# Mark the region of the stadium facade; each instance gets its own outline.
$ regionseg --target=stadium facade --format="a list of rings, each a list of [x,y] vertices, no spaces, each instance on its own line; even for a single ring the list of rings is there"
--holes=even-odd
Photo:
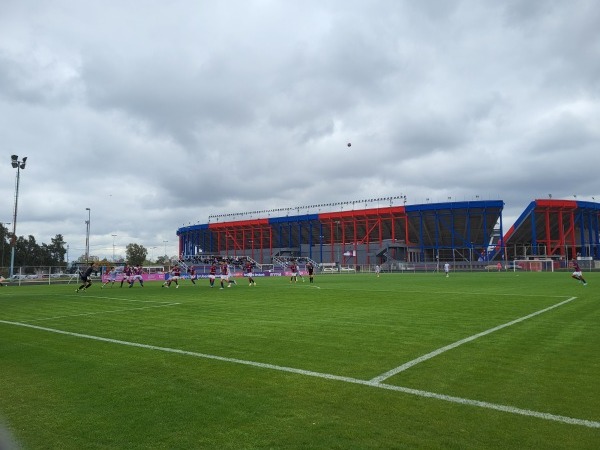
[[[494,261],[535,258],[567,259],[577,257],[600,259],[600,204],[589,202],[548,199],[532,201],[515,223],[505,233],[502,213],[504,204],[503,200],[486,200],[394,206],[372,207],[356,208],[361,201],[337,203],[341,211],[320,212],[316,214],[300,214],[301,208],[291,208],[240,214],[225,214],[211,217],[209,223],[186,226],[177,230],[180,256],[187,259],[209,254],[238,258],[248,257],[260,264],[273,264],[280,258],[307,258],[321,265],[354,266],[382,264],[401,266],[444,261],[464,261],[486,263]],[[326,205],[314,205],[306,208],[320,209]],[[276,215],[285,210],[286,216]]]

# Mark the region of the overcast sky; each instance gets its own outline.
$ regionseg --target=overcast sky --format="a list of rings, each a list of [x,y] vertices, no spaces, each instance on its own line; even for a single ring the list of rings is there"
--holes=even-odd
[[[90,254],[112,258],[113,233],[118,256],[129,242],[142,244],[154,258],[165,253],[176,255],[177,229],[184,225],[207,222],[210,215],[401,195],[407,195],[407,204],[484,199],[505,200],[505,230],[534,198],[600,199],[600,8],[596,0],[418,0],[194,0],[1,0],[0,13],[0,222],[12,222],[16,170],[11,167],[10,154],[28,157],[26,169],[21,171],[17,236],[33,235],[41,245],[61,233],[69,245],[70,261],[85,253],[86,207],[91,209]]]

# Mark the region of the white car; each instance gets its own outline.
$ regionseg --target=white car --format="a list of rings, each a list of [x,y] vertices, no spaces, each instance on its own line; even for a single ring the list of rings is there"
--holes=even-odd
[[[27,278],[27,276],[26,275],[16,274],[10,277],[11,280],[23,280]]]

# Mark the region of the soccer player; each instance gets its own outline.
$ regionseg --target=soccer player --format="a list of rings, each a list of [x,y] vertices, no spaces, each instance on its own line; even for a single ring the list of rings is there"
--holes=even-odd
[[[80,272],[80,277],[83,283],[76,291],[76,292],[80,292],[82,290],[84,291],[92,285],[91,279],[91,275],[92,273],[95,269],[95,265],[92,261],[92,263],[90,263],[88,268],[84,272]]]
[[[253,278],[253,267],[251,262],[249,261],[248,261],[245,266],[246,275],[248,278],[249,286],[256,286],[256,284]]]
[[[116,280],[116,270],[114,266],[111,266],[109,269],[107,280],[102,284],[101,288],[104,288],[107,284],[111,283],[111,287],[113,287]]]
[[[217,272],[217,266],[215,261],[212,262],[209,272],[209,283],[211,288],[215,287],[214,286],[215,281]]]
[[[141,265],[140,265],[133,267],[133,275],[131,279],[129,287],[132,288],[136,280],[140,283],[141,287],[144,287],[143,282],[143,270]]]
[[[297,282],[298,268],[298,267],[295,261],[293,260],[289,266],[291,274],[290,281],[290,283],[294,282],[295,283]]]
[[[450,267],[450,265],[447,261],[444,265],[444,270],[446,278],[447,277],[449,277]]]
[[[312,263],[310,262],[308,262],[306,266],[307,271],[309,276],[309,282],[312,283],[314,282],[314,267]]]
[[[197,276],[195,268],[192,266],[193,267],[189,267],[187,271],[190,277],[190,281],[191,281],[193,285],[196,285]]]
[[[3,287],[4,285],[5,279],[1,274],[0,276],[0,287]]]
[[[227,281],[228,285],[229,289],[230,288],[232,284],[237,284],[235,281],[230,279],[230,268],[227,262],[225,261],[224,260],[221,266],[221,277],[220,281],[221,289],[225,288],[224,287],[224,282]]]
[[[297,273],[300,278],[301,278],[302,282],[305,282],[305,279],[303,275],[302,276],[302,271],[300,270],[300,266],[298,263],[298,269]]]
[[[381,267],[378,265],[375,266],[375,267],[375,272],[377,277],[381,277],[380,276]]]
[[[579,281],[586,287],[587,283],[584,278],[583,278],[581,269],[576,259],[572,259],[572,265],[574,269],[574,271],[572,274],[572,278],[573,278]]]
[[[123,277],[121,281],[120,286],[122,288],[125,281],[129,284],[131,284],[132,271],[131,267],[130,267],[126,264],[123,269]]]
[[[171,269],[171,274],[168,280],[167,279],[161,287],[165,287],[169,288],[172,282],[174,281],[177,289],[179,286],[178,281],[181,275],[181,270],[178,265],[176,265]]]

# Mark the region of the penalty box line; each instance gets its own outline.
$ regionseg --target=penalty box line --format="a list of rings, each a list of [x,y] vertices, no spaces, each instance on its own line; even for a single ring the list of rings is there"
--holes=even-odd
[[[566,304],[576,299],[578,297],[572,297],[568,299],[551,306],[522,317],[473,335],[428,353],[399,366],[370,380],[373,383],[379,383],[418,364],[433,358],[445,352],[453,349],[487,335],[519,323],[549,311]]]
[[[382,389],[400,392],[420,397],[435,399],[457,404],[472,406],[562,423],[590,428],[600,428],[600,422],[563,416],[504,405],[452,396],[421,390],[347,377],[270,364],[219,356],[171,348],[119,340],[49,328],[24,323],[0,320],[1,324],[23,327],[48,332],[97,341],[133,347],[170,353],[243,365],[314,377],[334,381],[338,381]]]

